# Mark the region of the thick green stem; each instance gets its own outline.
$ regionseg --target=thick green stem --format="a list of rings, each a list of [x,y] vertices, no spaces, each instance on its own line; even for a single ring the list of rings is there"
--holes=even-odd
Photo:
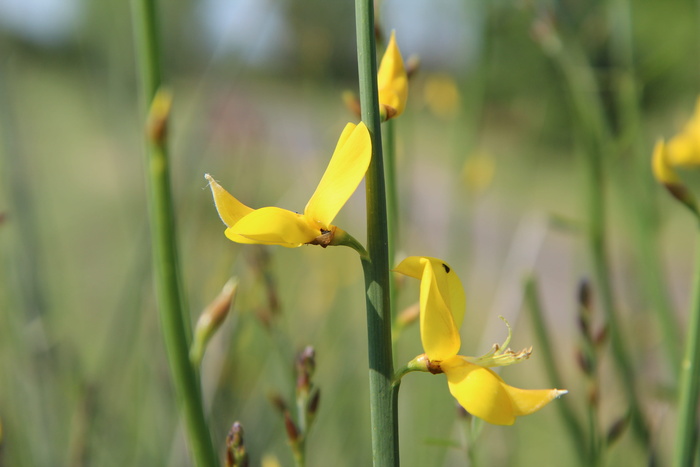
[[[367,316],[371,427],[373,458],[374,466],[399,466],[397,392],[392,386],[393,371],[389,268],[389,250],[385,186],[377,82],[377,70],[374,34],[374,2],[370,0],[355,0],[358,66],[362,119],[368,128],[372,139],[372,159],[366,177],[367,221],[367,242],[368,258],[362,260],[365,282]]]
[[[547,331],[538,294],[536,280],[531,276],[526,279],[525,286],[525,300],[531,312],[533,326],[540,350],[538,354],[543,362],[549,379],[552,385],[557,388],[565,387],[563,380],[557,368],[554,360],[555,352]],[[562,417],[569,433],[569,437],[577,452],[579,464],[587,466],[590,456],[585,446],[585,440],[584,431],[568,400],[564,398],[555,404]]]
[[[198,377],[189,359],[189,327],[184,318],[182,286],[179,273],[174,214],[171,193],[168,155],[165,135],[162,131],[157,135],[151,133],[147,139],[147,157],[149,208],[156,292],[161,323],[168,358],[178,399],[183,413],[192,456],[199,467],[210,467],[219,464],[212,444],[202,404]],[[155,0],[132,0],[136,50],[141,71],[143,104],[144,110],[150,105],[161,85],[161,71]],[[167,113],[159,116],[164,129],[167,119]],[[143,116],[149,115],[144,111]]]
[[[695,270],[693,280],[693,288],[686,339],[685,354],[682,362],[680,383],[679,387],[677,432],[676,433],[673,464],[674,467],[692,467],[698,441],[697,422],[698,396],[700,392],[700,223],[696,241],[695,262]]]

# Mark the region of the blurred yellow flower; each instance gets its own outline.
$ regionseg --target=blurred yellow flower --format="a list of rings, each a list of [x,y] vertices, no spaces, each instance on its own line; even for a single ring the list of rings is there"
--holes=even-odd
[[[652,170],[657,181],[665,185],[669,185],[682,184],[682,183],[677,173],[668,162],[668,153],[667,146],[663,140],[658,140],[653,151],[652,162]]]
[[[454,78],[450,75],[446,73],[432,73],[426,78],[423,95],[426,104],[431,112],[438,117],[447,120],[452,119],[459,115],[461,108],[461,95],[457,84]]]
[[[401,115],[405,109],[408,93],[408,79],[403,60],[395,39],[395,32],[392,32],[390,40],[379,67],[378,74],[378,86],[379,100],[382,113],[386,120]]]
[[[685,185],[682,180],[669,162],[669,153],[668,146],[663,140],[659,140],[655,146],[652,158],[652,172],[657,181],[665,187],[671,195],[690,209],[697,214],[697,206],[693,194]]]
[[[681,202],[697,215],[700,215],[693,193],[688,189],[675,169],[679,168],[690,168],[700,166],[700,96],[696,103],[694,114],[685,126],[683,130],[672,138],[666,144],[662,139],[656,143],[652,157],[652,172],[657,181],[663,185],[675,199]]]
[[[495,160],[491,155],[484,153],[477,153],[468,156],[465,161],[462,171],[462,179],[466,185],[467,189],[474,194],[479,194],[485,191],[491,184],[494,178],[496,167]]]
[[[671,166],[694,167],[700,165],[700,96],[696,102],[695,110],[693,115],[681,132],[669,140],[667,144],[667,158],[668,162]]]
[[[493,424],[502,425],[512,425],[517,417],[535,412],[554,399],[566,393],[566,390],[549,389],[539,390],[523,390],[508,385],[488,367],[509,365],[530,357],[530,349],[515,353],[509,349],[496,346],[492,352],[477,358],[457,355],[461,344],[458,329],[463,319],[466,303],[464,291],[458,276],[447,263],[435,258],[414,256],[404,259],[394,271],[420,280],[420,333],[425,355],[417,358],[425,365],[426,371],[446,374],[450,391],[462,407],[473,415]]]
[[[307,204],[303,214],[275,207],[268,207],[253,209],[243,204],[224,189],[208,173],[204,177],[209,181],[216,207],[220,217],[227,227],[225,234],[229,239],[237,243],[279,245],[287,247],[296,247],[306,244],[317,244],[325,247],[331,243],[336,235],[344,232],[331,224],[334,218],[356,189],[364,176],[371,159],[371,139],[367,127],[362,123],[355,125],[349,122],[343,131],[327,168],[316,190]]]

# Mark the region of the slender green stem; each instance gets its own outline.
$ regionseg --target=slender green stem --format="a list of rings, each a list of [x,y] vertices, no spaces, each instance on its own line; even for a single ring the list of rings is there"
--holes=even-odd
[[[639,399],[635,382],[636,378],[618,318],[614,300],[608,260],[608,249],[605,233],[605,204],[603,194],[603,165],[601,157],[598,153],[588,149],[584,158],[587,183],[587,198],[589,221],[588,241],[593,264],[593,270],[600,293],[602,308],[606,318],[606,324],[610,338],[613,356],[619,373],[619,378],[624,388],[629,404],[633,430],[639,442],[644,445],[649,447],[650,436]]]
[[[384,123],[382,138],[383,144],[383,153],[385,165],[386,192],[387,202],[387,215],[389,246],[389,264],[393,266],[395,263],[395,246],[398,245],[398,212],[399,206],[396,182],[396,133],[395,129],[396,125],[395,119],[390,119]],[[392,304],[394,298],[392,286]]]
[[[567,46],[551,47],[548,51],[561,71],[569,88],[573,109],[577,117],[583,152],[583,161],[586,190],[585,200],[588,217],[587,239],[592,262],[593,272],[600,294],[600,300],[606,320],[613,356],[629,405],[633,431],[640,444],[650,448],[650,436],[637,391],[635,374],[626,346],[617,314],[611,281],[606,233],[605,174],[604,159],[611,151],[611,140],[604,115],[598,87],[590,65],[581,51],[567,43]]]
[[[557,354],[554,350],[544,321],[542,308],[538,294],[536,280],[534,276],[529,276],[525,283],[525,300],[531,312],[533,326],[540,350],[538,354],[543,362],[549,379],[554,387],[561,388],[565,386],[553,358]],[[569,437],[577,452],[579,462],[582,466],[587,464],[589,454],[585,448],[584,431],[567,398],[562,398],[556,405],[562,417],[569,432]]]
[[[700,392],[700,224],[699,222],[696,244],[695,270],[693,280],[693,287],[684,357],[682,361],[680,385],[679,386],[677,431],[675,439],[673,467],[692,467],[698,441],[697,422],[698,396]]]
[[[203,410],[198,377],[189,359],[188,324],[184,319],[182,286],[179,273],[174,214],[171,193],[168,155],[165,134],[157,136],[150,134],[147,143],[149,202],[149,211],[155,275],[155,285],[159,311],[166,349],[177,395],[183,413],[192,455],[198,467],[210,467],[219,464],[213,447]],[[132,13],[134,22],[136,51],[140,64],[144,109],[151,103],[161,85],[161,68],[155,0],[132,0]],[[167,114],[159,116],[164,127]]]
[[[304,441],[299,440],[296,444],[292,449],[293,456],[294,462],[296,467],[305,467],[306,463],[305,462],[305,450]]]
[[[397,391],[392,385],[393,373],[389,268],[389,248],[386,201],[380,118],[377,85],[377,70],[374,34],[374,2],[370,0],[355,0],[358,65],[362,119],[368,128],[372,139],[372,160],[366,176],[367,222],[367,241],[368,259],[362,259],[365,280],[367,316],[371,428],[374,466],[399,466]]]
[[[642,288],[658,323],[670,371],[674,382],[678,380],[679,372],[678,362],[681,358],[680,335],[664,282],[662,266],[658,249],[658,217],[653,197],[655,184],[650,172],[648,146],[642,130],[638,85],[635,76],[634,49],[632,34],[632,12],[629,0],[615,0],[610,3],[609,12],[612,39],[610,43],[611,53],[618,68],[614,76],[615,94],[620,127],[619,143],[621,152],[628,153],[620,162],[632,164],[633,176],[628,175],[630,167],[626,165],[622,167],[623,172],[617,179],[622,183],[627,182],[632,195],[624,197],[634,218],[635,226],[633,234],[639,258]]]
[[[389,256],[389,263],[392,268],[396,263],[396,245],[398,245],[398,198],[396,182],[396,168],[395,119],[390,119],[383,124],[383,132],[382,136],[385,166],[386,191],[387,199],[387,212]],[[392,331],[391,329],[393,350],[395,353],[397,341],[403,327],[396,322],[398,311],[394,309],[397,299],[397,292],[396,282],[394,274],[390,274],[390,302],[392,305],[391,316],[392,314]]]

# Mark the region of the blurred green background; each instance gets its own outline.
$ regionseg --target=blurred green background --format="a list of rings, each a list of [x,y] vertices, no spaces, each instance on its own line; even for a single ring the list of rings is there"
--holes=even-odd
[[[189,465],[166,360],[152,291],[142,139],[129,4],[123,1],[0,0],[0,284],[0,466]],[[397,255],[433,255],[448,260],[464,282],[468,300],[461,354],[481,355],[507,334],[498,314],[507,317],[514,329],[513,349],[535,345],[532,360],[500,372],[511,385],[527,388],[549,388],[522,298],[523,276],[537,274],[550,329],[571,401],[583,415],[588,388],[575,360],[578,345],[576,290],[579,279],[591,275],[583,236],[582,184],[570,98],[560,75],[533,37],[533,21],[548,13],[568,39],[587,54],[596,74],[611,131],[615,132],[623,117],[615,111],[614,77],[621,67],[611,50],[617,36],[610,19],[621,8],[629,14],[642,127],[632,137],[649,158],[655,138],[676,132],[691,114],[700,81],[700,20],[697,2],[529,1],[384,0],[378,12],[383,33],[395,29],[404,57],[419,55],[422,67],[412,80],[407,112],[397,120],[399,194],[402,225]],[[228,242],[202,175],[209,173],[243,202],[254,207],[273,205],[301,211],[320,178],[344,123],[357,120],[340,99],[344,90],[357,92],[353,2],[205,0],[198,2],[161,2],[161,27],[166,64],[165,77],[174,94],[171,152],[181,258],[192,321],[233,274],[241,285],[234,310],[207,350],[201,375],[214,438],[222,453],[227,430],[235,420],[242,422],[254,466],[268,453],[291,466],[283,422],[266,397],[273,391],[292,398],[294,354],[308,344],[316,347],[320,411],[308,444],[308,465],[371,465],[364,299],[360,263],[349,248],[258,248]],[[628,188],[635,161],[616,153],[606,180],[615,285],[624,326],[639,373],[656,447],[667,459],[675,414],[666,389],[674,384],[661,353],[658,333],[639,276],[645,266],[631,239],[635,226],[630,214],[637,195]],[[442,376],[410,374],[402,381],[400,407],[402,465],[466,465],[463,422]],[[554,406],[507,427],[487,426],[473,449],[482,465],[569,465],[575,456]],[[650,184],[662,262],[679,323],[684,323],[690,273],[691,220],[662,190]],[[601,371],[601,422],[603,429],[624,415],[626,408],[613,365],[606,356]],[[335,222],[361,240],[364,236],[364,193],[361,187]],[[609,450],[608,465],[643,465],[644,455],[627,433]],[[422,352],[416,325],[401,334],[395,359],[400,366]],[[398,309],[411,305],[417,298],[417,281],[401,284]],[[271,326],[260,318],[273,314]]]

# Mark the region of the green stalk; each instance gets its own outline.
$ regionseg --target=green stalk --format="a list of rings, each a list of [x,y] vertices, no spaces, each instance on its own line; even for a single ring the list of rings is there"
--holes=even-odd
[[[372,159],[366,177],[367,221],[367,242],[368,258],[362,259],[365,281],[367,316],[370,400],[370,410],[373,462],[376,467],[399,466],[397,392],[392,385],[393,371],[389,267],[389,250],[385,186],[377,82],[377,69],[374,33],[374,0],[355,0],[359,83],[362,119],[368,128],[372,139]]]
[[[607,129],[598,87],[590,65],[585,58],[582,52],[569,45],[549,47],[545,43],[545,48],[561,71],[569,88],[573,109],[577,116],[584,155],[583,160],[586,191],[585,199],[588,220],[587,237],[595,281],[600,293],[601,306],[605,317],[615,364],[628,401],[633,431],[639,443],[650,449],[650,436],[637,392],[635,373],[627,350],[614,301],[610,271],[606,234],[605,175],[604,158],[611,153],[611,138]]]
[[[167,144],[165,132],[151,133],[147,139],[147,162],[149,193],[149,215],[150,219],[156,294],[166,350],[178,400],[183,414],[192,455],[198,467],[209,467],[218,465],[219,461],[213,447],[204,414],[198,377],[189,359],[188,324],[184,319],[183,296],[178,261],[174,214],[171,193]],[[152,102],[161,85],[161,68],[155,0],[132,0],[132,6],[136,51],[141,72],[141,82],[144,107]],[[159,118],[164,128],[168,114],[147,116]]]
[[[633,196],[624,196],[636,224],[633,230],[639,259],[643,289],[659,324],[661,334],[671,375],[674,382],[678,380],[679,370],[677,362],[681,360],[680,335],[664,282],[663,270],[658,249],[658,217],[653,195],[656,184],[651,175],[648,148],[642,130],[638,86],[635,76],[634,51],[632,35],[632,12],[629,0],[613,0],[610,5],[609,12],[612,38],[610,42],[612,54],[619,68],[615,76],[615,100],[622,130],[620,137],[621,150],[629,150],[627,160],[631,159],[632,169],[635,173],[630,177],[625,165],[623,175],[617,178],[622,182],[629,180],[629,189]]]
[[[389,263],[393,267],[395,264],[395,247],[398,243],[398,211],[399,207],[396,182],[396,144],[395,119],[390,119],[384,123],[384,131],[382,135],[385,167],[386,190],[387,204],[387,211]],[[395,298],[393,294],[393,287],[392,290],[392,303]]]
[[[543,361],[547,375],[552,385],[556,388],[563,388],[565,385],[553,358],[557,354],[554,350],[545,325],[541,303],[539,298],[536,280],[534,276],[528,276],[525,283],[525,300],[531,312],[533,326],[540,350],[537,354]],[[584,431],[567,398],[563,398],[555,403],[569,433],[569,438],[575,447],[578,461],[580,465],[587,465],[591,454],[584,448]]]
[[[685,350],[685,354],[682,363],[679,389],[677,430],[675,439],[673,467],[692,467],[693,459],[696,452],[698,438],[697,425],[698,396],[700,392],[700,225],[699,223],[696,244],[695,269],[693,279],[693,288]]]
[[[633,431],[639,442],[646,447],[650,447],[650,436],[639,399],[635,382],[635,374],[618,319],[612,288],[608,258],[608,248],[605,236],[605,203],[603,195],[603,164],[601,158],[596,149],[588,148],[584,158],[587,183],[587,204],[589,222],[588,231],[588,241],[593,264],[593,271],[600,293],[602,308],[605,315],[613,356],[629,405]]]
[[[384,131],[382,135],[385,166],[385,171],[387,206],[388,246],[388,263],[392,268],[396,263],[395,249],[398,242],[398,200],[396,182],[396,163],[395,140],[395,119],[390,119],[384,123]],[[392,325],[391,333],[392,337],[392,351],[395,352],[397,343],[403,326],[398,325],[396,320],[398,311],[391,309]],[[397,302],[397,288],[394,274],[390,273],[390,302],[394,307]]]

